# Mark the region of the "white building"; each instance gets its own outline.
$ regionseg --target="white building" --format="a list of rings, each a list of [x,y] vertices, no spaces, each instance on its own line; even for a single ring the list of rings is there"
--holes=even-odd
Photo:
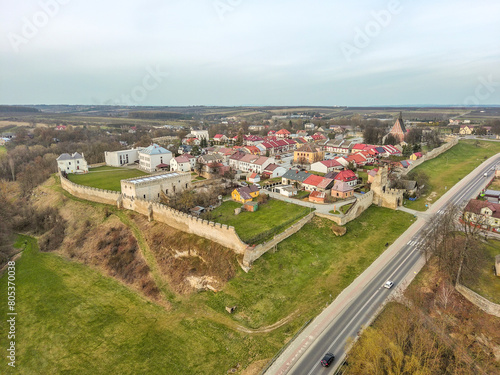
[[[123,180],[121,182],[121,192],[125,198],[131,199],[138,198],[153,201],[159,201],[161,191],[167,195],[173,195],[182,192],[190,186],[191,178],[190,173],[170,172],[169,173],[159,174],[148,176]]]
[[[117,167],[130,164],[134,164],[134,162],[139,160],[139,151],[144,148],[131,148],[133,149],[125,150],[113,151],[111,152],[105,151],[105,159],[106,165],[110,166]]]
[[[175,158],[172,158],[170,162],[170,170],[172,171],[189,172],[193,169],[194,169],[196,162],[196,158],[188,154],[184,154],[180,156]]]
[[[316,162],[312,164],[311,165],[311,171],[322,173],[326,174],[327,173],[336,169],[340,170],[344,168],[344,165],[340,163],[340,162],[336,160],[331,159],[329,160],[325,160]]]
[[[209,138],[209,135],[208,130],[192,130],[191,133],[191,135],[201,141],[203,138],[207,140],[208,142]]]
[[[76,152],[72,155],[65,153],[61,154],[56,160],[58,165],[59,170],[68,173],[84,173],[88,172],[88,166],[86,161],[83,155]]]
[[[148,172],[152,172],[156,171],[158,166],[162,164],[166,165],[170,165],[170,161],[172,158],[172,153],[164,148],[156,144],[152,144],[152,145],[144,149],[140,150],[138,154],[139,158],[139,168],[144,170]]]

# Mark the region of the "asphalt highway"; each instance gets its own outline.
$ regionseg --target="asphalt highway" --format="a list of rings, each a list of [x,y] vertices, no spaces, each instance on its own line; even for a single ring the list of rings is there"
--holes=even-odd
[[[392,292],[399,287],[402,287],[409,274],[416,273],[415,268],[418,262],[422,262],[422,245],[426,231],[430,228],[431,223],[427,222],[422,226],[420,226],[406,243],[399,250],[391,260],[385,264],[351,302],[341,310],[318,336],[314,338],[301,355],[297,355],[289,361],[290,365],[285,371],[283,367],[276,373],[302,375],[333,374],[346,354],[346,347],[350,339],[356,337],[361,328],[370,324]],[[481,165],[464,179],[471,180],[464,187],[454,189],[454,193],[445,195],[425,213],[430,217],[435,214],[440,215],[448,205],[459,205],[475,196],[483,189],[494,173],[495,167],[500,160],[500,153]],[[333,353],[336,359],[329,368],[325,368],[320,365],[320,360],[327,351]],[[393,281],[394,285],[391,289],[387,289],[382,286],[388,280]],[[488,172],[488,177],[483,176]],[[265,374],[273,373],[269,371]]]

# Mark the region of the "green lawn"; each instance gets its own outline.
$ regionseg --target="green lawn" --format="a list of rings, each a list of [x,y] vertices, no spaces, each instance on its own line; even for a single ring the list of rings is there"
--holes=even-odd
[[[349,203],[351,204],[344,205],[339,208],[341,212],[345,214],[350,208],[354,203]],[[337,215],[341,213],[338,210],[336,211],[333,210],[329,212]]]
[[[256,261],[248,274],[242,272],[227,285],[223,291],[216,294],[203,294],[198,296],[199,300],[204,301],[217,312],[227,306],[239,306],[233,318],[248,326],[256,328],[274,323],[296,311],[301,312],[301,321],[314,316],[324,308],[326,302],[330,302],[362,272],[386,249],[385,244],[394,242],[408,227],[415,219],[410,215],[402,212],[371,206],[357,220],[346,224],[347,234],[341,237],[336,237],[331,228],[332,222],[326,219],[315,218],[300,231],[279,244],[276,252],[269,252]]]
[[[417,210],[424,211],[426,203],[434,203],[437,200],[461,179],[467,175],[488,158],[500,152],[500,142],[478,141],[479,147],[475,145],[476,141],[472,140],[461,141],[451,149],[437,157],[424,163],[416,168],[415,171],[420,170],[424,171],[429,177],[429,187],[427,195],[421,197],[417,200],[413,202],[410,201],[406,202],[406,207]],[[432,199],[428,202],[427,198],[434,192]]]
[[[270,199],[266,204],[260,205],[256,212],[249,212],[243,211],[238,215],[234,215],[234,210],[243,204],[232,201],[225,202],[211,213],[210,220],[231,226],[234,226],[236,231],[242,240],[247,243],[255,244],[264,242],[274,235],[274,229],[278,229],[280,233],[295,221],[308,214],[311,210],[307,207],[304,207],[274,199]]]
[[[69,174],[68,179],[76,184],[93,187],[100,188],[105,190],[120,191],[121,187],[120,181],[125,179],[144,176],[149,174],[137,169],[128,169],[103,166],[104,167],[93,168],[89,170],[89,173],[85,174]]]
[[[477,293],[495,303],[500,304],[500,277],[496,276],[494,272],[495,256],[500,254],[500,241],[494,240],[489,240],[486,247],[488,262],[483,270],[478,282],[473,285],[466,285]]]
[[[5,355],[0,365],[2,374],[135,374],[221,374],[241,363],[248,365],[249,355],[269,357],[281,345],[282,335],[276,332],[275,336],[280,338],[279,342],[267,341],[263,336],[251,337],[208,318],[203,313],[196,315],[180,308],[170,312],[161,307],[144,300],[121,284],[84,265],[67,261],[54,254],[40,253],[35,240],[29,237],[20,237],[29,242],[22,257],[16,264],[16,309],[17,315],[16,336],[16,369],[7,367]],[[0,315],[6,317],[7,307],[6,297],[0,301]],[[7,273],[0,280],[0,287],[5,296],[7,286]],[[6,333],[0,336],[0,346],[5,349],[9,347]],[[7,318],[3,318],[0,323],[1,333],[7,332]]]
[[[18,244],[28,241],[22,257],[16,264],[16,309],[19,319],[16,326],[16,369],[11,369],[3,362],[1,374],[184,374],[224,374],[240,365],[243,369],[256,361],[269,359],[288,341],[304,322],[317,314],[367,267],[385,248],[385,242],[392,242],[406,229],[413,219],[410,215],[372,206],[358,220],[347,225],[347,235],[338,238],[332,233],[330,220],[316,218],[299,232],[281,243],[275,253],[267,253],[257,261],[249,274],[241,271],[219,293],[205,292],[178,298],[170,311],[145,300],[113,279],[104,276],[87,266],[66,260],[54,254],[39,252],[35,240],[29,237],[22,237]],[[236,324],[257,328],[274,323],[286,317],[290,318],[284,326],[266,333],[248,334],[236,329]],[[0,314],[5,317],[7,310],[7,298],[0,301]],[[0,290],[6,291],[7,277],[5,273],[0,279]],[[227,315],[224,307],[237,305],[237,309],[234,315]],[[7,336],[2,334],[0,338],[0,347],[7,348]],[[0,332],[7,332],[7,319],[1,319]]]

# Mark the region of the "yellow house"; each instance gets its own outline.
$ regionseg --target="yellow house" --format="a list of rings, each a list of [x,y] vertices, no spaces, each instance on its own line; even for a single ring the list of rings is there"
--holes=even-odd
[[[473,132],[474,128],[471,126],[469,127],[468,125],[464,125],[460,127],[460,129],[459,134],[464,135],[471,135]]]
[[[410,156],[410,160],[413,160],[414,161],[422,157],[423,156],[422,153],[418,152],[415,153],[414,153]]]
[[[259,196],[259,188],[254,185],[250,185],[252,186],[238,188],[234,190],[233,190],[231,195],[233,200],[239,202],[244,203],[252,201],[252,199],[258,196]]]
[[[325,153],[321,149],[321,147],[313,144],[306,144],[294,151],[294,163],[303,164],[311,164],[318,161],[324,160]]]

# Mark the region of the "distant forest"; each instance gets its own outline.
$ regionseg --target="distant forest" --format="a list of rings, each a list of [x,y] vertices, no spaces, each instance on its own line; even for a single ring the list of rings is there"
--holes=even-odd
[[[172,120],[176,119],[183,120],[188,120],[192,119],[192,116],[180,113],[174,112],[169,112],[149,111],[140,111],[136,112],[129,112],[129,118],[146,119],[159,119]]]
[[[41,111],[33,107],[18,106],[0,105],[0,111],[1,113],[6,112],[10,113],[17,112],[24,112],[24,113],[28,112],[33,113],[37,113]]]

